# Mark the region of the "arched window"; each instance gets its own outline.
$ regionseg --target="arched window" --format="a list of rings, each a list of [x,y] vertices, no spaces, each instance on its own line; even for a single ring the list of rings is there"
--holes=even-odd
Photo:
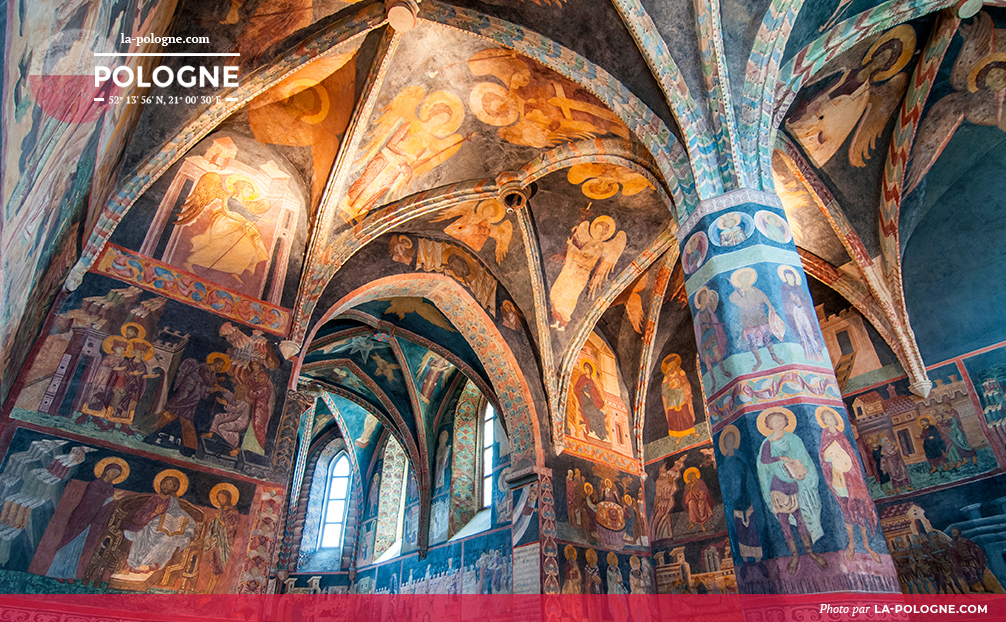
[[[341,453],[333,462],[329,471],[328,483],[322,516],[323,521],[320,533],[319,549],[338,548],[342,546],[345,529],[350,483],[350,466],[349,461],[345,453]]]
[[[496,413],[492,404],[487,401],[485,407],[484,417],[482,429],[482,507],[487,508],[492,505],[493,497],[493,450]]]

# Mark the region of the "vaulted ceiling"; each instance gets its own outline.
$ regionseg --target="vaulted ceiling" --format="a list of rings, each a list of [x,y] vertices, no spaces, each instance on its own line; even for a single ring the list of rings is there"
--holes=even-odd
[[[417,375],[427,354],[490,388],[493,380],[469,341],[440,339],[457,328],[444,315],[443,304],[416,294],[412,311],[389,315],[386,301],[374,299],[330,313],[331,305],[386,273],[437,273],[458,282],[493,319],[507,301],[539,367],[553,418],[561,408],[575,356],[603,316],[612,340],[630,325],[639,342],[620,351],[627,385],[644,388],[661,307],[675,292],[676,224],[705,200],[741,186],[780,193],[809,273],[849,299],[875,326],[915,381],[925,381],[925,368],[910,322],[900,267],[912,233],[932,207],[982,156],[941,157],[965,149],[951,138],[974,128],[1006,128],[1003,107],[1006,0],[974,1],[852,0],[806,3],[796,0],[549,0],[421,1],[415,15],[389,27],[385,3],[326,0],[196,2],[149,1],[130,26],[136,32],[209,37],[200,51],[240,53],[240,86],[187,91],[196,103],[94,108],[107,129],[89,189],[46,194],[37,179],[61,183],[69,176],[40,177],[59,157],[36,146],[47,130],[15,106],[34,75],[81,72],[19,53],[49,25],[8,19],[4,141],[4,394],[39,318],[25,311],[54,292],[66,270],[44,277],[56,254],[20,252],[68,238],[68,224],[80,220],[82,245],[71,288],[106,245],[138,234],[119,227],[153,184],[184,156],[266,148],[276,174],[298,176],[306,209],[305,231],[291,252],[300,285],[276,294],[280,306],[291,308],[290,348],[306,347],[301,376],[336,388],[333,393],[409,427],[430,423],[431,407],[417,402]],[[598,242],[603,277],[555,295],[566,245],[584,222],[583,234]],[[981,139],[988,154],[1001,147],[1001,132]],[[95,45],[117,51],[126,49],[112,38]],[[176,57],[158,61],[176,68],[190,61]]]

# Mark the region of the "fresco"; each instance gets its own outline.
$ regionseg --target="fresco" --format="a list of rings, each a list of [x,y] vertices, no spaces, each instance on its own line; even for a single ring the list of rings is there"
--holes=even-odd
[[[34,3],[29,12],[22,3],[21,10],[11,12],[5,48],[3,146],[3,249],[5,281],[0,338],[0,362],[5,370],[22,362],[28,351],[24,341],[19,348],[12,340],[22,321],[30,334],[37,331],[69,263],[58,260],[61,249],[74,244],[85,225],[89,200],[93,206],[103,201],[114,178],[120,155],[136,121],[140,107],[126,105],[125,98],[114,104],[112,96],[138,95],[142,89],[135,87],[94,86],[94,51],[150,52],[155,44],[121,44],[122,36],[135,40],[143,35],[164,35],[168,30],[177,2],[167,0],[145,3],[141,10],[129,11],[111,1],[70,7],[57,2]],[[121,63],[135,70],[142,65],[149,69],[151,60],[133,57]],[[7,396],[14,376],[5,372],[0,395]]]
[[[693,540],[678,546],[662,547],[655,550],[652,561],[655,574],[656,593],[665,594],[726,594],[737,593],[737,584],[730,542],[726,537]]]
[[[18,428],[13,437],[0,472],[4,499],[2,550],[3,568],[112,590],[220,593],[231,593],[236,589],[252,527],[250,509],[257,494],[255,485],[185,469],[170,468],[145,458]]]
[[[927,39],[932,19],[922,18],[865,39],[832,61],[801,90],[789,112],[783,128],[799,147],[822,181],[841,206],[871,255],[879,253],[876,210],[887,146],[894,127],[891,120],[899,109],[915,65],[914,56],[916,49]]]
[[[561,594],[649,594],[656,593],[652,562],[648,557],[635,555],[626,555],[609,552],[599,551],[593,548],[565,545],[561,551],[560,562]],[[628,614],[628,602],[623,600],[610,600],[606,606],[616,608],[616,619],[624,619]],[[580,601],[566,600],[562,605],[575,608],[584,606]],[[582,611],[568,611],[569,616],[582,615]]]
[[[673,297],[673,292],[669,291],[663,303],[654,345],[653,367],[647,387],[646,416],[642,424],[645,462],[649,462],[709,440],[709,431],[702,389],[699,379],[699,360],[691,315],[686,304]],[[680,279],[680,268],[675,272],[683,292],[684,283]],[[672,289],[676,280],[672,277]]]
[[[556,484],[555,512],[557,536],[562,540],[605,550],[642,552],[648,550],[651,535],[642,486],[637,475],[620,471],[614,468],[574,458],[559,461],[553,469],[553,480]]]
[[[952,364],[929,370],[929,375],[935,384],[929,396],[923,399],[911,394],[904,378],[852,395],[844,396],[852,417],[872,496],[877,499],[958,481],[998,468],[997,459],[986,435],[987,426],[976,391],[957,365]]]
[[[999,476],[955,487],[952,495],[945,491],[911,496],[903,500],[880,504],[878,508],[882,527],[897,568],[902,592],[914,594],[950,594],[1005,593],[1003,585],[1006,580],[1006,565],[1003,561],[1002,546],[991,534],[998,533],[1004,516],[1003,500],[1004,478]]]
[[[25,377],[25,385],[16,402],[12,417],[134,448],[172,456],[185,456],[205,464],[262,477],[286,476],[286,464],[274,473],[273,454],[281,439],[277,437],[289,364],[280,357],[274,338],[143,291],[98,275],[92,275],[64,302]]]
[[[310,188],[303,185],[302,178],[279,152],[232,131],[221,130],[205,138],[141,197],[112,237],[112,242],[138,250],[139,254],[180,269],[185,273],[209,280],[240,294],[277,305],[292,306],[292,298],[286,289],[298,277],[301,250],[306,241],[306,224],[310,201]]]
[[[654,544],[671,539],[676,543],[726,531],[726,526],[718,476],[712,447],[706,443],[647,465],[646,495],[650,512],[650,536]]]
[[[603,464],[611,465],[624,470],[629,468],[635,455],[633,430],[626,392],[620,377],[615,356],[611,349],[597,333],[593,332],[588,338],[578,358],[570,379],[565,416],[567,452]]]

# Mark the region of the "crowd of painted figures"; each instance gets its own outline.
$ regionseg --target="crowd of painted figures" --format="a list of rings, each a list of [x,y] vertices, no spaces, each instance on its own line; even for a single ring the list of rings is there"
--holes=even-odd
[[[927,533],[896,537],[890,542],[892,555],[897,568],[902,588],[905,593],[934,594],[1004,593],[1003,587],[988,567],[988,558],[980,546],[962,535],[960,529],[950,529],[950,537],[938,530],[932,530]]]

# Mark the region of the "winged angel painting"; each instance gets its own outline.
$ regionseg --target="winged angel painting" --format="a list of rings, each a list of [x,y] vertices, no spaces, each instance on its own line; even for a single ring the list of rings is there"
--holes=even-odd
[[[589,295],[592,299],[604,283],[625,249],[627,238],[625,231],[618,231],[614,219],[603,214],[592,221],[584,220],[574,227],[567,241],[563,266],[550,291],[550,298],[554,322],[551,326],[559,331],[564,331],[589,280]]]
[[[455,220],[445,228],[444,232],[465,244],[476,252],[480,252],[489,238],[495,241],[495,258],[498,264],[504,260],[508,252],[513,230],[511,222],[506,219],[506,209],[497,199],[486,199],[481,201],[467,203],[447,209],[434,218],[434,222]]]
[[[242,175],[228,175],[225,181],[219,173],[209,172],[202,175],[183,206],[175,224],[181,226],[194,222],[205,210],[210,210],[211,219],[206,230],[191,238],[191,249],[183,264],[186,270],[194,272],[196,267],[206,270],[216,270],[227,273],[240,282],[242,273],[254,273],[259,263],[269,258],[269,253],[255,224],[259,217],[269,211],[271,204],[267,199],[261,199],[253,181]]]
[[[915,31],[909,25],[900,25],[881,35],[868,49],[858,66],[846,68],[828,74],[817,82],[818,91],[816,96],[798,105],[786,125],[816,167],[822,168],[832,159],[851,134],[853,135],[848,155],[849,163],[856,167],[865,167],[875,148],[877,140],[901,102],[909,81],[908,73],[903,71],[913,55],[916,47]]]
[[[934,104],[920,125],[918,136],[913,152],[904,191],[906,195],[915,189],[931,168],[964,120],[979,126],[996,127],[1006,132],[1006,116],[1002,113],[1006,94],[1006,29],[995,29],[991,16],[981,11],[970,24],[962,24],[959,31],[964,37],[964,43],[955,61],[950,77],[950,84],[953,90]]]
[[[347,222],[358,221],[383,200],[394,200],[413,182],[447,161],[460,149],[465,139],[457,131],[463,122],[465,113],[463,104],[457,96],[445,90],[436,91],[427,95],[423,86],[412,86],[404,89],[384,108],[381,115],[371,130],[371,138],[356,164],[364,167],[352,183],[340,204],[340,211]]]

